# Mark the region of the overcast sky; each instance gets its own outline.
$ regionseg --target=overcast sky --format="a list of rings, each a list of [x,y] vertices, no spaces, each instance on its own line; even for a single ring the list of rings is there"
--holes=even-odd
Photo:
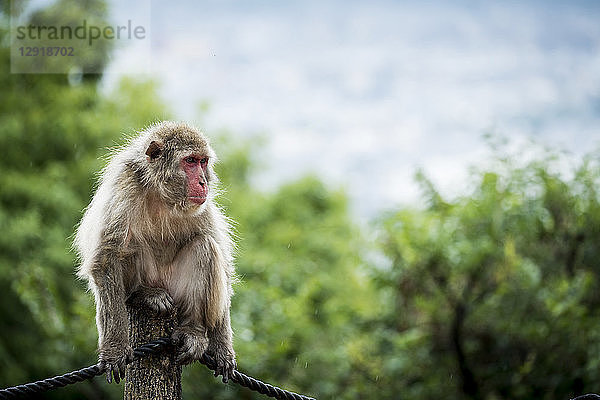
[[[314,170],[330,184],[346,187],[360,216],[371,216],[383,209],[418,202],[418,191],[412,177],[419,166],[448,194],[464,186],[468,165],[483,162],[488,153],[482,135],[490,132],[511,138],[520,144],[526,137],[580,154],[598,146],[600,139],[600,1],[508,1],[498,2],[464,1],[258,1],[191,1],[151,2],[151,61],[142,63],[161,84],[161,94],[179,118],[196,122],[198,101],[207,100],[212,106],[201,127],[209,134],[225,126],[241,137],[261,131],[269,138],[261,157],[266,167],[257,181],[264,189]],[[119,52],[112,68],[142,62],[134,50]],[[121,2],[112,2],[116,19],[136,14]],[[107,88],[119,78],[118,74],[106,75]]]

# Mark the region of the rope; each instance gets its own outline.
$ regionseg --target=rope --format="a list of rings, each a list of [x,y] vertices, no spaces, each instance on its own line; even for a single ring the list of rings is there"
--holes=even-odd
[[[105,372],[105,368],[101,368],[99,364],[90,366],[58,376],[34,382],[3,389],[0,390],[0,400],[21,398],[44,392],[86,380],[101,375]],[[232,381],[240,385],[249,389],[273,398],[281,400],[316,400],[313,398],[287,391],[283,389],[276,387],[234,370],[231,377]],[[159,338],[136,348],[134,351],[134,358],[140,358],[148,355],[160,353],[165,347],[169,346],[173,343],[170,338]],[[211,357],[205,354],[200,361],[210,369],[216,371],[216,363]]]
[[[62,387],[89,379],[101,375],[106,371],[97,364],[82,369],[70,372],[66,374],[34,382],[7,388],[0,390],[0,399],[10,399],[28,396],[38,393],[44,392],[53,389]],[[171,343],[170,339],[166,338],[161,338],[140,346],[134,350],[134,356],[138,358],[148,354],[156,354],[160,352],[163,347]]]
[[[316,400],[313,398],[295,393],[276,387],[235,370],[233,370],[231,378],[232,381],[244,387],[270,397],[281,400]],[[199,361],[210,369],[216,372],[216,363],[211,357],[206,354],[205,353]]]

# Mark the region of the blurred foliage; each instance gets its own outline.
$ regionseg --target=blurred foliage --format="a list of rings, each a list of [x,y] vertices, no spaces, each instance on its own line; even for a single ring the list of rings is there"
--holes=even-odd
[[[74,278],[74,255],[70,250],[71,236],[85,206],[89,202],[94,182],[94,172],[102,167],[100,156],[125,133],[130,133],[164,114],[165,107],[157,101],[152,84],[126,80],[112,93],[100,96],[95,75],[85,76],[78,84],[70,85],[67,75],[10,74],[9,69],[8,26],[7,8],[3,3],[0,33],[0,145],[4,152],[0,160],[0,306],[0,359],[4,367],[0,373],[0,386],[4,387],[45,377],[90,364],[94,359],[96,336],[92,301],[83,284]],[[88,398],[101,397],[107,386],[95,382],[49,393],[48,398],[80,398],[83,392]],[[104,1],[87,1],[95,9],[104,10]],[[52,7],[43,12],[61,15],[60,9]],[[119,393],[119,388],[113,388],[112,393]]]
[[[370,228],[358,226],[353,220],[345,193],[325,186],[317,177],[306,177],[269,192],[260,192],[252,184],[263,142],[254,138],[243,141],[221,133],[213,141],[222,162],[217,166],[223,189],[220,202],[235,222],[238,246],[237,268],[240,279],[233,300],[232,319],[240,369],[271,383],[326,399],[504,399],[566,399],[582,392],[600,391],[597,374],[600,363],[600,331],[598,327],[600,214],[598,193],[600,170],[597,154],[585,157],[564,175],[564,157],[551,151],[542,152],[524,164],[520,155],[498,148],[498,158],[489,168],[473,171],[472,187],[464,196],[445,200],[422,171],[417,174],[427,207],[402,209],[382,215]],[[0,17],[0,170],[0,358],[0,387],[5,387],[63,373],[95,362],[96,330],[91,296],[73,274],[75,260],[70,248],[71,235],[94,189],[95,174],[102,166],[101,157],[126,134],[171,115],[152,82],[125,79],[110,93],[99,92],[99,75],[85,75],[81,81],[70,81],[66,75],[10,75],[6,5],[3,1]],[[197,365],[184,368],[184,398],[263,399],[260,395],[233,385],[223,386],[206,368]],[[120,398],[122,389],[98,379],[47,393],[43,398]],[[106,12],[103,1],[87,1],[94,10]]]
[[[58,29],[54,36],[47,31],[34,31],[21,30],[20,34],[13,35],[14,56],[16,56],[12,61],[12,71],[41,72],[71,72],[71,79],[81,79],[81,74],[88,79],[98,79],[109,61],[109,56],[112,45],[111,40],[105,38],[98,33],[99,38],[91,41],[88,29],[92,27],[99,29],[107,26],[107,4],[103,1],[96,1],[58,0],[42,8],[36,8],[26,16],[26,20],[21,22],[21,17],[29,4],[29,0],[11,0],[11,14],[13,18],[13,29],[29,27],[31,25],[41,27],[53,27]],[[16,50],[22,47],[63,47],[72,49],[71,56],[31,57],[18,57]],[[76,38],[69,39],[68,33],[62,34],[62,28],[68,28],[77,35],[86,39],[84,40]]]
[[[587,156],[572,172],[571,179],[559,174],[565,159],[554,152],[547,152],[527,163],[520,163],[521,154],[499,156],[493,169],[474,172],[474,189],[467,195],[450,202],[444,200],[422,173],[418,174],[428,206],[425,210],[406,209],[386,215],[379,223],[379,243],[391,263],[373,270],[373,277],[387,306],[376,322],[377,363],[383,398],[392,398],[394,393],[402,393],[405,399],[441,398],[452,399],[558,399],[600,389],[597,377],[599,354],[598,303],[600,299],[599,274],[600,210],[597,189],[600,183],[600,167],[597,156]]]
[[[316,178],[308,177],[283,187],[273,194],[262,194],[250,188],[246,179],[238,182],[234,179],[250,175],[244,170],[250,165],[243,154],[252,154],[251,146],[243,152],[233,146],[220,150],[225,162],[220,166],[220,175],[229,187],[223,203],[235,221],[239,239],[237,271],[241,281],[237,286],[233,302],[232,318],[240,369],[267,381],[280,384],[292,390],[318,393],[321,398],[339,398],[340,387],[351,381],[354,374],[348,352],[360,333],[357,322],[372,316],[369,285],[360,272],[360,234],[350,221],[346,196],[342,193],[329,190]],[[184,398],[264,398],[248,391],[224,390],[218,381],[211,380],[212,384],[184,385]],[[187,372],[196,380],[207,374],[204,368]]]

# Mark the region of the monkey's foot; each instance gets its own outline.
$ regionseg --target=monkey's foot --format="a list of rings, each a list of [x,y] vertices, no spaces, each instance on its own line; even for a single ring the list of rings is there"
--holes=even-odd
[[[207,354],[214,358],[216,364],[215,377],[222,375],[222,380],[225,384],[232,377],[233,371],[236,367],[235,353],[231,347],[226,345],[216,346],[211,345],[207,351]]]
[[[172,298],[168,292],[165,289],[156,287],[141,287],[131,294],[128,300],[129,304],[140,306],[145,306],[160,315],[167,315],[174,307],[174,303]]]
[[[171,336],[178,347],[177,354],[177,363],[184,365],[199,360],[208,347],[208,340],[205,335],[203,335],[181,330],[178,330]]]
[[[125,376],[125,372],[126,364],[132,360],[134,356],[133,349],[128,345],[107,345],[100,349],[99,354],[99,363],[101,369],[105,369],[107,382],[112,383],[114,376],[114,381],[118,384]]]

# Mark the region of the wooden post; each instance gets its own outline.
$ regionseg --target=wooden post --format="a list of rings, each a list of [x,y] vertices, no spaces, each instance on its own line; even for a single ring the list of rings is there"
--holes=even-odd
[[[181,400],[181,366],[176,363],[174,352],[167,352],[162,354],[146,356],[140,359],[135,360],[127,366],[124,388],[124,400],[145,400],[149,399],[164,400]],[[175,310],[168,316],[158,316],[152,311],[137,304],[133,305],[127,304],[129,320],[129,333],[130,343],[133,348],[158,338],[171,336],[176,320]]]

